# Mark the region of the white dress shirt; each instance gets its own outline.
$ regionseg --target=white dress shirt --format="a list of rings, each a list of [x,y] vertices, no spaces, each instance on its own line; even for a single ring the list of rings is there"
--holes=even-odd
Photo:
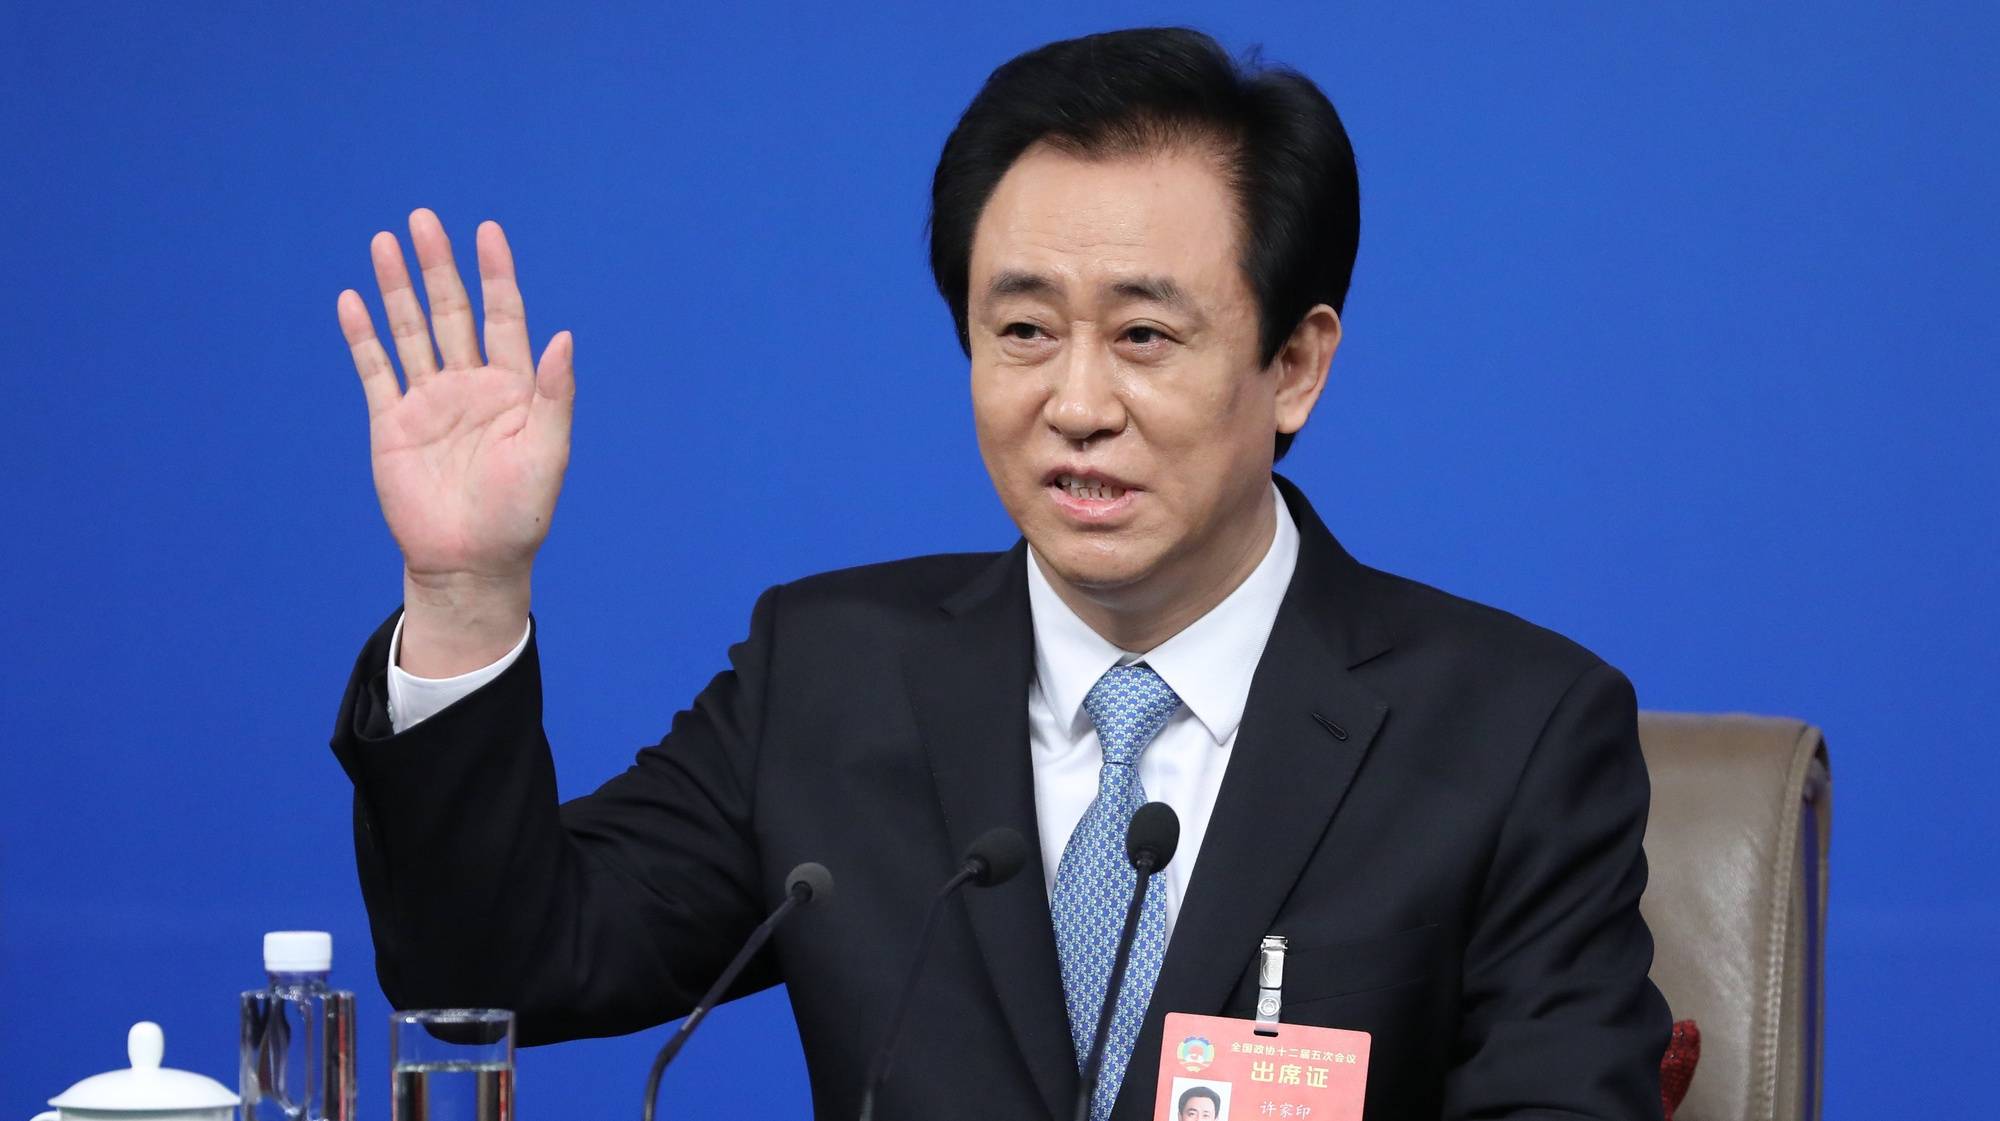
[[[1262,560],[1242,583],[1210,611],[1154,649],[1144,652],[1124,651],[1096,633],[1062,601],[1032,558],[1027,567],[1037,666],[1029,690],[1029,735],[1043,864],[1050,891],[1070,835],[1095,796],[1104,753],[1083,702],[1091,687],[1113,665],[1146,662],[1183,701],[1139,758],[1138,775],[1148,800],[1166,802],[1178,814],[1181,828],[1177,852],[1165,871],[1167,930],[1170,937],[1203,840],[1244,713],[1251,682],[1295,569],[1299,544],[1298,530],[1274,485],[1271,492],[1277,511],[1275,535]]]
[[[1277,523],[1272,543],[1252,573],[1213,609],[1156,648],[1143,652],[1124,651],[1097,634],[1061,600],[1031,555],[1026,569],[1035,646],[1035,670],[1028,693],[1029,739],[1043,865],[1050,890],[1070,835],[1096,795],[1103,750],[1082,702],[1099,677],[1114,665],[1145,661],[1183,701],[1139,759],[1138,774],[1148,799],[1172,805],[1182,824],[1178,850],[1165,872],[1167,924],[1171,935],[1243,717],[1251,682],[1295,569],[1300,541],[1296,526],[1275,486],[1271,488]],[[522,654],[529,636],[526,631],[513,650],[489,666],[447,679],[422,679],[399,669],[400,620],[389,647],[388,698],[392,728],[401,733],[492,680]]]

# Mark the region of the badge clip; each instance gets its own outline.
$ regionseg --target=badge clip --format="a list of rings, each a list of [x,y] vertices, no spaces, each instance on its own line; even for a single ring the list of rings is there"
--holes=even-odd
[[[1261,942],[1258,954],[1258,995],[1256,1005],[1256,1022],[1260,1025],[1277,1025],[1281,1011],[1284,962],[1289,940],[1284,936],[1266,935]],[[1260,1026],[1259,1034],[1275,1034],[1275,1032],[1263,1032]]]

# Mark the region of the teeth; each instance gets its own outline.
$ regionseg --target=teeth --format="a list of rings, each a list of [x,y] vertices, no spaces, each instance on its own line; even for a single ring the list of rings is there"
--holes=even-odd
[[[1101,500],[1112,500],[1123,496],[1126,489],[1104,483],[1094,478],[1073,476],[1068,474],[1061,474],[1056,481],[1057,485],[1064,488],[1072,497]]]

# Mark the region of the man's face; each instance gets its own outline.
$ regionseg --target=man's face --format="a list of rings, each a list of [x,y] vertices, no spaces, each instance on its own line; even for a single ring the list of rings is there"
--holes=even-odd
[[[1258,306],[1240,266],[1238,208],[1211,155],[1193,149],[1168,149],[1140,156],[1087,161],[1038,144],[1024,153],[1000,181],[977,223],[970,262],[968,311],[974,408],[980,451],[1002,501],[1057,586],[1115,610],[1154,611],[1224,593],[1253,567],[1268,543],[1273,514],[1269,489],[1275,431],[1302,425],[1318,386],[1300,403],[1281,394],[1282,374],[1258,368]]]
[[[1180,1111],[1180,1121],[1215,1121],[1216,1113],[1214,1102],[1204,1096],[1190,1099]]]

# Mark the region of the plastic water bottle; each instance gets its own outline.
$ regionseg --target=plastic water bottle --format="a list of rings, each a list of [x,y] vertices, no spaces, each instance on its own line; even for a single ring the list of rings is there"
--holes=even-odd
[[[286,931],[266,933],[263,944],[264,966],[269,980],[268,987],[241,994],[240,1088],[243,1121],[352,1121],[355,1117],[355,1084],[354,993],[330,988],[331,936],[325,932]]]

